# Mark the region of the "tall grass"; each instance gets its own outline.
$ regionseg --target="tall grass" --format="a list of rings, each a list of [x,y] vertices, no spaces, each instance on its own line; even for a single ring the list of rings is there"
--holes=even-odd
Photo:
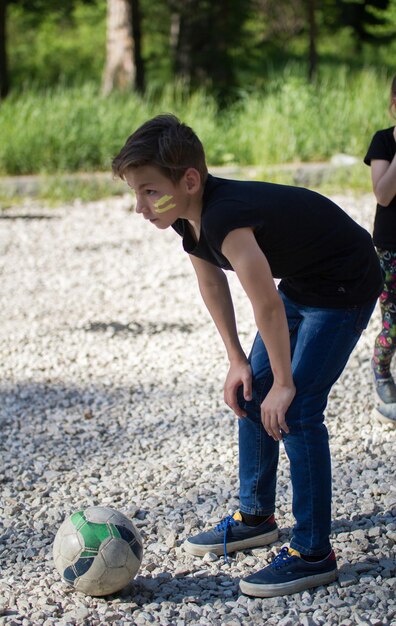
[[[235,155],[236,161],[255,165],[296,161],[326,160],[334,154],[343,152],[363,158],[374,130],[392,124],[387,111],[390,82],[386,75],[379,75],[369,70],[351,74],[344,68],[340,68],[335,75],[327,74],[320,79],[316,85],[309,84],[297,74],[285,76],[283,81],[275,80],[266,94],[248,94],[227,112],[228,129],[226,136],[229,153]]]
[[[344,152],[363,158],[373,132],[392,123],[387,111],[390,76],[368,69],[352,72],[345,68],[323,74],[314,85],[308,84],[297,67],[290,66],[280,75],[271,75],[261,91],[245,90],[236,101],[225,109],[219,110],[214,99],[202,90],[191,94],[181,85],[168,85],[159,93],[149,92],[143,97],[133,94],[114,94],[107,98],[101,97],[97,86],[89,83],[81,87],[59,87],[44,92],[28,90],[4,101],[0,107],[0,173],[4,175],[74,171],[106,170],[129,134],[146,119],[162,112],[173,112],[195,129],[205,145],[208,161],[212,165],[232,164],[261,166],[298,161],[326,160],[335,153]]]

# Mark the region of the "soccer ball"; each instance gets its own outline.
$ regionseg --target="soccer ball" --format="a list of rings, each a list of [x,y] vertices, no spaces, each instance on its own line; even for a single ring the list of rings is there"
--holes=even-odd
[[[53,555],[56,568],[66,582],[73,586],[77,590],[93,596],[102,596],[114,593],[126,586],[134,577],[138,571],[142,560],[143,547],[141,537],[133,522],[120,512],[108,507],[92,506],[74,513],[63,522],[56,535],[53,547]]]

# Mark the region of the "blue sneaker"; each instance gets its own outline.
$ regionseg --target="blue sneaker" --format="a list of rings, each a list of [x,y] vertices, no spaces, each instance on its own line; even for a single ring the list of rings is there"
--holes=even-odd
[[[313,587],[330,583],[337,579],[338,574],[335,554],[332,550],[327,557],[317,562],[309,562],[302,559],[299,552],[291,548],[283,547],[280,552],[268,566],[240,581],[240,590],[247,595],[257,597],[272,597],[300,592]]]
[[[196,556],[203,556],[209,552],[219,555],[223,555],[227,556],[227,551],[230,552],[258,547],[270,544],[278,539],[278,528],[275,520],[274,515],[270,515],[264,522],[256,526],[249,526],[243,522],[241,513],[238,511],[232,516],[228,516],[219,523],[213,530],[200,533],[195,536],[190,538],[184,543],[184,547],[187,552]]]

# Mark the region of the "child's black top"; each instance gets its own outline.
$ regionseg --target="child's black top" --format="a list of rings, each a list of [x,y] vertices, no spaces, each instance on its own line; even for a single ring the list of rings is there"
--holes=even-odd
[[[376,246],[380,248],[391,250],[396,250],[396,195],[392,200],[389,205],[385,207],[377,203],[377,208],[374,223],[373,239]],[[377,131],[373,137],[364,161],[367,165],[371,165],[371,161],[377,159],[381,160],[392,161],[396,151],[396,143],[393,134],[394,128],[393,126],[388,129]]]
[[[178,219],[172,226],[183,238],[183,246],[186,252],[206,260],[223,269],[233,269],[226,257],[220,252],[224,238],[231,230],[246,227],[252,227],[257,241],[268,261],[274,277],[282,279],[278,287],[289,297],[297,302],[310,306],[327,307],[347,307],[363,304],[378,297],[382,287],[382,276],[378,260],[370,235],[333,202],[317,193],[303,188],[260,182],[245,182],[222,179],[209,176],[204,189],[200,237],[197,244],[187,219]]]

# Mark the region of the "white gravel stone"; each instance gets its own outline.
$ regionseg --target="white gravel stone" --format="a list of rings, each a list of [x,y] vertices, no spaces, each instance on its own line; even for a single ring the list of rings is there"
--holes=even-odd
[[[280,546],[288,540],[293,523],[287,456],[280,450],[277,517],[282,536],[275,546],[231,556],[229,564],[209,553],[202,560],[186,554],[180,546],[188,535],[220,520],[238,505],[237,422],[222,401],[222,387],[227,368],[223,346],[200,299],[193,271],[175,232],[160,232],[129,211],[130,196],[84,204],[80,202],[52,209],[31,203],[0,214],[0,251],[2,262],[2,321],[0,327],[0,459],[0,619],[8,625],[90,624],[235,625],[261,624],[290,626],[396,624],[395,582],[396,496],[394,485],[394,431],[374,420],[370,359],[374,338],[379,329],[378,308],[345,371],[331,393],[326,413],[331,442],[334,480],[332,540],[340,566],[340,582],[284,598],[256,599],[238,595],[238,579],[265,565]],[[100,504],[112,505],[133,518],[143,536],[145,551],[142,566],[133,584],[116,596],[105,599],[86,597],[65,586],[54,569],[51,550],[54,536],[63,519],[77,508]],[[242,342],[247,351],[255,333],[251,308],[233,275],[229,275]],[[372,195],[333,198],[370,231],[375,209]]]

